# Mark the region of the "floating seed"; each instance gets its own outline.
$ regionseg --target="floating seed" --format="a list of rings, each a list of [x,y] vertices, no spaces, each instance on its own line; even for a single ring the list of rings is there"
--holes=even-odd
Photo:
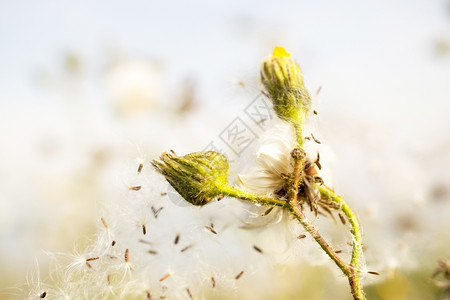
[[[369,271],[366,273],[376,275],[380,275],[380,273],[375,271]]]
[[[343,250],[336,250],[335,253],[337,254],[342,253]]]
[[[242,270],[239,274],[235,276],[235,280],[237,280],[241,278],[244,273],[244,270]]]
[[[306,138],[305,136],[305,140],[311,140],[311,138],[307,136]]]
[[[129,250],[128,247],[125,251],[125,256],[124,254],[125,262],[127,262],[128,264],[129,260]]]
[[[137,240],[141,243],[150,245],[153,244],[149,241],[147,241],[143,239],[142,239]]]
[[[223,199],[224,197],[224,195],[222,194],[218,196],[217,201],[219,201]]]
[[[164,196],[168,195],[167,194],[166,192],[163,192],[159,195]]]
[[[315,110],[313,110],[313,113],[316,115],[319,113]]]
[[[139,191],[141,188],[141,186],[132,186],[128,188],[130,189],[129,190],[135,191]]]
[[[217,233],[213,228],[209,226],[205,226],[205,228],[212,232],[213,234],[217,234]]]
[[[216,284],[215,278],[212,276],[211,277],[212,287],[215,288]]]
[[[92,265],[88,262],[86,260],[86,264],[88,268],[92,269]]]
[[[111,276],[112,278],[111,274],[108,274],[107,277],[107,282],[109,286],[111,283]]]
[[[86,260],[87,262],[95,260],[98,260],[100,258],[98,257],[90,257],[92,258],[87,258]]]
[[[175,238],[174,243],[175,245],[178,244],[180,237],[179,233]]]
[[[111,244],[111,246],[115,246],[116,242],[114,239]]]
[[[157,253],[158,255],[158,252],[154,250],[148,250],[147,252],[150,254],[156,255]]]
[[[152,300],[152,299],[151,295],[149,291],[147,291],[146,294],[148,300]]]
[[[189,288],[186,288],[186,290],[188,294],[190,299],[194,299],[193,298],[192,294]]]
[[[108,226],[106,222],[102,216],[101,220],[105,228],[108,229]]]
[[[140,174],[143,168],[143,164],[141,162],[138,167],[137,173]]]
[[[322,143],[318,140],[316,138],[312,132],[311,135],[311,136],[314,141],[318,144],[320,144]]]
[[[187,246],[182,249],[181,248],[181,252],[184,252],[193,246],[191,245],[189,245]]]
[[[155,209],[152,205],[151,209],[155,218],[156,219],[161,211],[164,207],[159,207],[161,208]]]
[[[42,293],[41,293],[39,297],[41,298],[45,298],[47,294],[47,292],[45,291]]]
[[[159,281],[161,282],[165,280],[166,279],[172,275],[169,273],[167,273],[167,274],[160,278]]]
[[[267,120],[266,118],[262,118],[262,119],[255,123],[258,125],[262,124],[263,123]]]
[[[321,91],[322,87],[323,86],[319,86],[319,87],[316,92],[315,95],[317,97]]]
[[[255,245],[253,245],[253,247],[257,252],[262,253],[263,253],[262,249],[261,249]]]
[[[142,225],[143,235],[146,235],[146,226],[144,224]]]
[[[301,239],[302,239],[306,237],[306,235],[305,234],[301,234],[296,238]]]

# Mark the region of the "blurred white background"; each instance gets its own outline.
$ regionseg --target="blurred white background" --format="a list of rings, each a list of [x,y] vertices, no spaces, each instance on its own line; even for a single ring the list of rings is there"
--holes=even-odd
[[[8,294],[11,286],[21,286],[29,272],[35,270],[37,258],[44,277],[49,262],[44,251],[70,252],[81,238],[94,232],[99,212],[126,182],[121,171],[127,163],[148,162],[163,151],[174,149],[179,153],[201,150],[223,130],[259,93],[259,64],[276,44],[287,48],[302,66],[306,84],[312,94],[322,85],[322,90],[314,105],[319,112],[316,133],[329,150],[322,155],[333,176],[333,184],[358,211],[365,229],[368,263],[385,270],[392,268],[417,268],[427,263],[430,270],[438,258],[449,256],[450,156],[450,4],[445,0],[422,1],[227,1],[222,2],[200,1],[0,1],[0,288]]]

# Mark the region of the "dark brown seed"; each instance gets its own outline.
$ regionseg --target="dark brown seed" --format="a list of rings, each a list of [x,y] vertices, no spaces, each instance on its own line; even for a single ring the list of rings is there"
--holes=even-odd
[[[167,274],[163,276],[163,277],[159,279],[160,282],[165,280],[166,279],[172,275],[169,273],[167,273]]]
[[[92,269],[92,265],[88,262],[86,262],[87,267],[91,269]]]
[[[166,196],[167,194],[168,193],[165,192],[161,193],[161,196]]]
[[[235,280],[237,280],[241,278],[244,273],[244,271],[243,269],[240,273],[235,276]]]
[[[302,239],[306,237],[306,235],[305,234],[301,234],[296,238],[301,239]]]
[[[105,228],[108,229],[108,226],[106,222],[102,216],[101,220]]]
[[[174,155],[176,156],[176,154],[174,150],[170,149],[170,152]]]
[[[128,264],[129,260],[129,250],[128,247],[125,251],[125,256],[124,254],[125,262],[127,262]]]
[[[337,254],[342,253],[342,250],[336,250],[335,253]]]
[[[320,171],[322,167],[320,163],[320,155],[321,154],[317,153],[317,157],[315,163],[319,169]]]
[[[211,277],[212,287],[215,288],[216,284],[215,278],[212,276]]]
[[[262,253],[263,253],[262,249],[261,249],[255,245],[253,245],[253,247],[257,252]]]
[[[315,110],[313,110],[313,113],[316,115],[319,113]]]
[[[179,233],[175,238],[174,243],[175,245],[178,244],[180,237]]]
[[[305,136],[305,140],[311,140],[311,138],[307,136],[306,138]]]
[[[42,294],[41,293],[39,297],[41,298],[45,298],[47,294],[47,293],[45,290]]]
[[[116,242],[114,239],[111,244],[111,246],[115,246]]]
[[[209,226],[205,226],[205,228],[212,232],[213,234],[217,234],[217,233],[213,228]]]
[[[193,298],[192,294],[189,288],[186,288],[186,290],[188,294],[190,299],[194,299]]]
[[[274,207],[273,206],[269,208],[262,214],[262,216],[266,216],[267,215],[272,211]]]
[[[378,275],[380,275],[380,273],[375,271],[368,271],[369,274]]]
[[[138,167],[137,173],[140,174],[143,168],[143,164],[141,162]]]
[[[98,260],[100,258],[98,257],[90,257],[92,258],[87,258],[86,260],[87,262],[95,260]]]
[[[187,246],[182,249],[181,248],[181,252],[184,252],[193,246],[191,245],[189,245]]]
[[[157,253],[158,255],[158,252],[154,250],[148,250],[147,252],[150,254],[156,255]]]
[[[217,199],[217,201],[219,201],[223,199],[224,197],[224,195],[219,195]]]
[[[142,225],[143,235],[146,235],[146,226],[144,224]]]
[[[338,215],[340,219],[340,221],[343,222],[341,223],[345,225],[346,223],[346,221],[344,217],[339,213]]]
[[[321,142],[317,139],[316,138],[312,132],[311,135],[311,136],[314,141],[318,144],[321,144]]]
[[[130,189],[129,190],[135,191],[139,191],[141,188],[141,186],[132,186],[128,188]]]

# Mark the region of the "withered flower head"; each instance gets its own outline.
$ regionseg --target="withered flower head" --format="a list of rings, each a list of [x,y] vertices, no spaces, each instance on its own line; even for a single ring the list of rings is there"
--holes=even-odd
[[[275,47],[273,54],[265,59],[261,66],[261,80],[269,96],[273,102],[275,112],[281,119],[289,121],[301,122],[310,108],[311,102],[310,96],[304,86],[302,72],[298,64],[291,58],[289,53],[283,47]]]
[[[229,168],[228,162],[225,156],[219,153],[212,151],[200,152],[191,153],[181,157],[170,153],[162,153],[159,161],[154,159],[153,164],[158,172],[162,174],[171,185],[185,200],[194,205],[205,205],[214,198],[222,194],[222,190],[228,183],[227,177]]]

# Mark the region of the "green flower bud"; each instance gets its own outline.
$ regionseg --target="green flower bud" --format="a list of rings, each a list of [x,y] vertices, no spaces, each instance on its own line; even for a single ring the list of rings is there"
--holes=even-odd
[[[194,205],[205,205],[214,198],[221,195],[228,182],[227,178],[229,167],[228,162],[225,156],[213,151],[206,152],[195,152],[181,157],[168,153],[162,153],[160,160],[154,160],[153,164],[157,171],[161,173],[171,185],[185,200]]]
[[[264,60],[261,66],[261,80],[269,96],[273,102],[273,106],[275,111],[280,118],[287,121],[301,124],[310,108],[311,104],[310,96],[304,86],[302,74],[301,70],[298,64],[291,58],[289,53],[283,47],[275,47],[273,54]]]

